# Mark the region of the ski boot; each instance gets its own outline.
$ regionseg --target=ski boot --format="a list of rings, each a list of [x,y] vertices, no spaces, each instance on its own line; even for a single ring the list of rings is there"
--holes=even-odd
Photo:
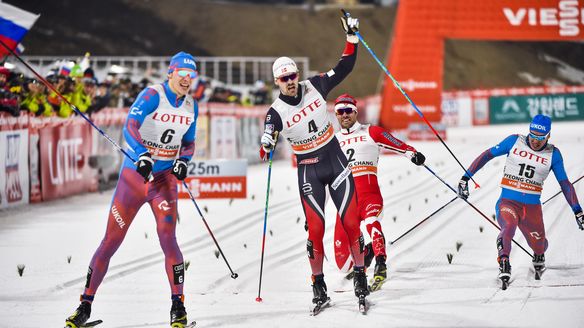
[[[374,277],[371,283],[370,289],[371,291],[375,291],[379,290],[385,281],[387,277],[386,257],[382,255],[380,255],[376,257],[376,262],[374,274]]]
[[[535,273],[535,278],[536,280],[540,280],[543,273],[546,269],[545,262],[545,258],[544,254],[534,254],[534,257],[532,261],[534,267]]]
[[[499,258],[499,274],[498,276],[501,281],[502,285],[501,286],[502,290],[506,290],[509,284],[509,282],[511,274],[511,267],[508,256],[503,256]]]
[[[188,324],[186,310],[184,306],[182,294],[180,298],[173,298],[172,305],[170,312],[170,326],[173,328],[184,328]]]
[[[330,303],[330,299],[327,295],[327,287],[324,281],[324,274],[318,275],[312,275],[312,279],[313,283],[312,285],[314,298],[313,296],[312,302],[316,305],[311,309],[311,315],[317,315],[323,308],[327,307]]]
[[[359,300],[359,310],[362,314],[366,314],[367,309],[367,305],[365,299],[366,296],[370,293],[368,288],[367,281],[367,277],[365,271],[365,267],[354,267],[354,273],[355,271],[354,280],[354,286],[355,294]]]
[[[79,306],[72,315],[67,318],[65,327],[70,328],[77,328],[81,327],[86,323],[90,316],[91,312],[91,303],[86,301],[82,301]]]

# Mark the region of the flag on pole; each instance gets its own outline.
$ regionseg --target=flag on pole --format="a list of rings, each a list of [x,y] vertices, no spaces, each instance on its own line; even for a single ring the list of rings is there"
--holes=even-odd
[[[17,47],[19,43],[30,29],[38,18],[39,16],[5,3],[0,2],[0,40],[13,50]],[[4,47],[0,47],[0,58],[9,53]]]

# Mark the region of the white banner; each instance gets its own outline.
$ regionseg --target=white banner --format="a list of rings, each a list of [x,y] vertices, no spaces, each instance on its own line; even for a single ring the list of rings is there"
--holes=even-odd
[[[0,208],[5,208],[25,204],[29,202],[28,153],[28,129],[20,130],[4,131],[0,132]]]
[[[237,158],[236,135],[237,124],[235,116],[215,116],[211,118],[210,126],[211,146],[210,144],[211,152],[211,158],[215,159],[220,158],[232,159]]]

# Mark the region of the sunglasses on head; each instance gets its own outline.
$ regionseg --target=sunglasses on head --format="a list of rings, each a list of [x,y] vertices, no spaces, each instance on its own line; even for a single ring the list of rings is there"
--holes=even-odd
[[[529,135],[529,137],[536,140],[541,141],[545,140],[548,136],[548,134],[542,135],[535,135],[535,134],[530,132]]]
[[[346,108],[339,108],[335,110],[337,115],[342,115],[346,113],[347,114],[352,114],[354,111],[354,109],[349,107],[344,107]]]
[[[297,73],[295,73],[288,75],[279,77],[279,80],[283,82],[287,82],[292,80],[292,81],[296,79],[298,75]]]
[[[196,77],[196,72],[188,70],[177,70],[177,75],[181,77],[187,77],[187,76],[193,79]]]

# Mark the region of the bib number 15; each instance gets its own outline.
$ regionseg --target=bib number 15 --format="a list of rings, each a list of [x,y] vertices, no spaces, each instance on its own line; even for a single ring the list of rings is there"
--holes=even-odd
[[[533,178],[535,174],[535,167],[530,165],[524,164],[519,164],[520,170],[519,169],[519,174],[528,178]]]

